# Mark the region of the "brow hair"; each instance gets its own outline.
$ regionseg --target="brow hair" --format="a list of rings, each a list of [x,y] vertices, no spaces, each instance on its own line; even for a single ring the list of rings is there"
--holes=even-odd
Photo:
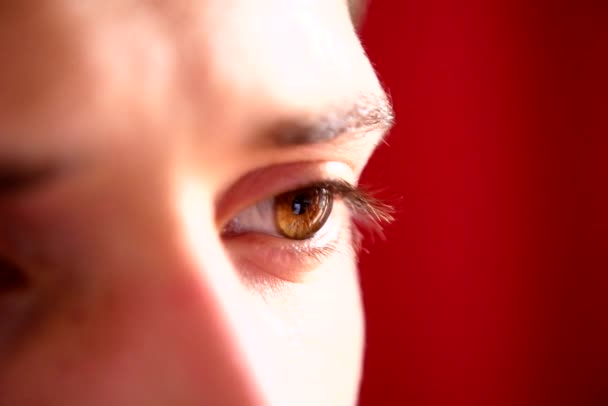
[[[366,133],[374,131],[388,131],[394,124],[394,111],[387,96],[366,95],[358,98],[354,102],[341,107],[332,108],[322,114],[308,118],[299,118],[291,120],[285,120],[275,124],[270,131],[270,141],[274,144],[282,146],[289,145],[302,145],[329,142],[339,137],[349,135],[353,136],[357,134]]]
[[[367,7],[369,0],[346,0],[352,22],[355,28],[359,29],[362,23]]]

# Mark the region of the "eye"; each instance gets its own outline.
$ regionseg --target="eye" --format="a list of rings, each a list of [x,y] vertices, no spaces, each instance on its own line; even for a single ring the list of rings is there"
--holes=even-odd
[[[302,240],[311,238],[318,231],[323,227],[332,211],[333,203],[333,195],[328,189],[321,187],[311,187],[307,188],[285,193],[278,196],[274,200],[274,209],[276,225],[279,230],[285,237],[296,240]]]
[[[334,192],[328,187],[319,185],[306,187],[283,193],[262,201],[244,210],[224,227],[224,235],[244,234],[250,232],[256,232],[294,240],[307,240],[313,238],[323,227],[328,221],[334,205]]]
[[[261,275],[270,275],[276,280],[300,282],[312,271],[326,269],[321,265],[343,257],[352,260],[357,254],[363,235],[381,233],[381,226],[392,218],[390,208],[353,183],[350,170],[337,163],[296,163],[259,169],[245,176],[232,186],[217,203],[218,215],[222,241],[235,267],[256,282]]]

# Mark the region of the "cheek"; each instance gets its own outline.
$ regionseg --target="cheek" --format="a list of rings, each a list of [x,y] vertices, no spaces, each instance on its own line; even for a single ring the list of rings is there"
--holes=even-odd
[[[335,255],[305,283],[284,283],[264,292],[236,281],[233,292],[211,283],[210,273],[234,273],[227,261],[224,267],[206,268],[202,265],[194,269],[187,261],[151,250],[147,250],[147,260],[132,258],[131,266],[121,257],[89,270],[99,276],[96,287],[85,303],[81,298],[67,305],[50,320],[43,333],[30,343],[13,367],[3,369],[7,373],[0,377],[0,404],[29,404],[28,399],[46,404],[80,405],[135,404],[157,405],[174,404],[264,404],[254,392],[261,391],[271,399],[302,400],[297,404],[354,404],[360,375],[363,332],[362,316],[356,269],[353,257],[346,255]]]
[[[356,266],[352,250],[344,249],[330,257],[301,283],[284,282],[262,285],[246,280],[226,257],[226,252],[211,225],[203,222],[195,239],[182,228],[184,220],[148,194],[133,192],[157,203],[144,203],[124,193],[122,200],[105,200],[96,193],[87,201],[88,215],[61,222],[60,235],[73,236],[52,256],[70,257],[86,279],[60,310],[53,311],[52,319],[15,360],[14,366],[0,368],[0,405],[23,404],[101,405],[116,404],[152,405],[181,404],[266,404],[255,400],[266,397],[276,400],[275,404],[317,404],[355,404],[360,373],[363,343],[363,324]],[[66,250],[78,253],[74,259]],[[198,205],[198,212],[204,212],[204,206]],[[268,277],[259,280],[273,281]]]
[[[282,292],[265,298],[266,305],[274,318],[277,333],[282,344],[284,366],[291,381],[287,383],[293,387],[300,385],[299,392],[306,387],[315,389],[314,394],[308,393],[307,396],[320,396],[310,399],[310,404],[319,404],[320,400],[332,400],[327,404],[355,404],[361,370],[364,334],[363,315],[358,282],[357,271],[353,258],[337,254],[320,268],[314,271],[316,275],[305,283],[288,285]]]
[[[148,268],[150,279],[111,276],[111,281],[100,277],[101,286],[85,300],[81,298],[55,311],[22,350],[3,366],[0,373],[0,404],[31,405],[43,404],[80,405],[113,405],[222,404],[258,404],[254,379],[245,356],[241,356],[238,343],[230,333],[227,321],[222,318],[222,311],[204,288],[196,285],[197,281],[187,277],[164,276]],[[122,267],[114,270],[128,274],[132,269]],[[104,272],[99,268],[90,270]]]

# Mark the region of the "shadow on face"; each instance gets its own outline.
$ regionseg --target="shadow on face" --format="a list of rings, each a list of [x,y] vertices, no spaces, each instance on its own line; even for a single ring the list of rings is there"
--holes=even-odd
[[[359,176],[379,140],[392,124],[392,110],[357,39],[350,16],[361,14],[357,2],[314,0],[167,2],[80,2],[68,0],[41,5],[13,1],[0,6],[0,47],[4,62],[0,71],[0,259],[0,404],[124,405],[277,404],[328,405],[355,404],[361,365],[363,329],[356,269],[356,224],[377,225],[390,217],[385,208],[357,186]]]

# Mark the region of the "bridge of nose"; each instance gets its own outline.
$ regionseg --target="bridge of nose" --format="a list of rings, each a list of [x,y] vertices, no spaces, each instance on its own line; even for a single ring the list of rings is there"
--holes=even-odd
[[[244,405],[268,404],[270,399],[283,396],[276,384],[276,372],[281,370],[279,345],[272,333],[272,327],[259,296],[253,295],[243,283],[241,276],[231,263],[223,245],[213,217],[213,189],[197,171],[189,167],[179,172],[174,179],[159,191],[159,199],[167,202],[167,206],[159,210],[157,221],[165,225],[152,235],[138,237],[142,243],[135,265],[141,268],[136,274],[156,280],[141,283],[139,292],[127,299],[134,308],[132,315],[141,318],[136,322],[140,331],[133,330],[134,337],[141,337],[146,330],[149,342],[142,346],[156,367],[166,366],[168,371],[173,371],[167,378],[169,382],[179,381],[176,386],[185,388],[208,404]],[[139,295],[142,304],[133,304]],[[141,228],[136,223],[132,228]]]

